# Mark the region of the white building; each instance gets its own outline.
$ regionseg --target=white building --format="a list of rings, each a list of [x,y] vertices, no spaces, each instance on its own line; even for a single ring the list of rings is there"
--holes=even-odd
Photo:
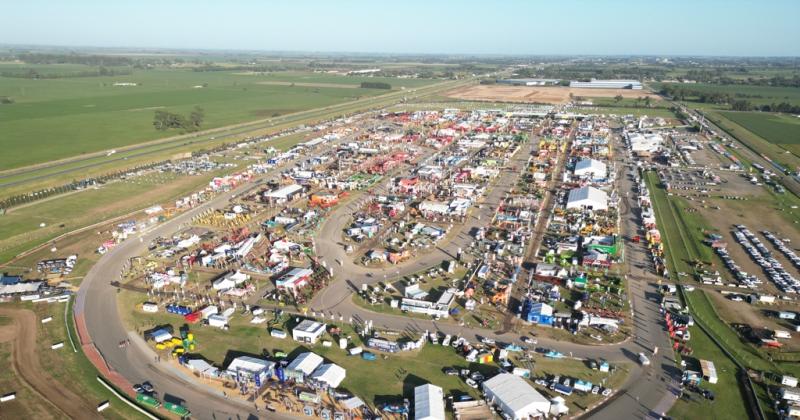
[[[325,325],[310,319],[305,319],[292,330],[292,335],[294,340],[306,343],[315,344],[317,341],[325,331]]]
[[[659,151],[661,148],[664,141],[662,136],[659,134],[645,134],[637,132],[625,133],[632,153],[637,155],[648,156]]]
[[[575,176],[582,177],[588,177],[592,179],[605,179],[607,175],[607,167],[605,163],[594,159],[582,159],[576,163],[575,168],[573,172]]]
[[[414,388],[414,416],[415,420],[446,420],[443,392],[443,388],[430,384],[420,385]]]
[[[608,195],[604,191],[590,186],[574,189],[569,192],[566,208],[571,209],[591,208],[594,210],[608,210]]]
[[[283,203],[288,201],[292,201],[295,197],[303,191],[303,186],[298,184],[291,184],[272,191],[264,193],[264,197],[273,202],[279,203]]]
[[[526,420],[530,417],[543,417],[547,416],[550,410],[550,401],[533,388],[526,380],[518,376],[508,373],[501,373],[484,382],[482,386],[487,400],[496,405],[510,418],[514,420]]]
[[[456,289],[449,288],[442,294],[436,302],[425,300],[409,298],[403,298],[400,307],[401,310],[415,313],[421,313],[436,317],[445,318],[449,318],[449,311],[455,297]]]
[[[596,79],[591,79],[589,82],[571,81],[569,86],[573,88],[590,88],[613,89],[626,89],[641,90],[643,87],[640,81],[635,80],[613,79],[606,80]]]
[[[262,384],[271,376],[275,363],[270,361],[247,356],[241,356],[232,360],[226,370],[227,374],[234,378],[238,378],[238,382],[251,381]]]
[[[276,287],[279,289],[285,289],[289,290],[294,294],[299,289],[306,285],[313,274],[313,270],[306,268],[294,268],[287,273],[276,280]]]

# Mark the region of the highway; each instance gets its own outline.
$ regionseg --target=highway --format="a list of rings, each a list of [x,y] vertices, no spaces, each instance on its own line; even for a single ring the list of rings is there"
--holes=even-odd
[[[210,208],[223,208],[233,195],[241,193],[254,185],[250,183],[241,186],[118,245],[101,258],[85,277],[79,289],[74,310],[76,318],[83,317],[92,342],[110,367],[131,383],[150,380],[164,399],[182,401],[192,412],[194,417],[205,419],[236,419],[259,417],[250,404],[226,398],[194,382],[187,376],[155,360],[155,354],[136,333],[127,331],[121,320],[117,306],[116,289],[109,283],[118,279],[128,259],[146,252],[146,245],[155,237],[171,235],[198,214]],[[604,358],[612,362],[629,362],[632,367],[631,375],[619,394],[603,407],[589,414],[597,419],[644,418],[652,415],[652,410],[666,411],[672,405],[667,385],[676,372],[657,304],[657,279],[648,270],[648,259],[641,245],[626,247],[627,266],[631,268],[629,292],[635,314],[634,339],[617,345],[592,346],[542,339],[539,344],[578,357]],[[372,312],[356,306],[350,298],[354,287],[414,272],[453,257],[459,247],[464,248],[471,240],[469,229],[486,223],[499,200],[516,180],[517,174],[504,171],[490,192],[482,208],[478,209],[444,246],[390,270],[370,269],[355,265],[336,241],[341,235],[342,224],[348,221],[347,214],[355,209],[354,205],[342,206],[329,215],[316,243],[319,253],[338,278],[312,301],[311,310],[363,321],[371,319],[376,327],[415,331],[434,330],[465,336],[492,337],[500,341],[518,341],[519,336],[508,332],[490,331],[447,323]],[[619,176],[619,190],[623,200],[622,229],[623,237],[636,231],[638,221],[631,211],[633,199],[624,196],[633,187],[627,176]],[[636,362],[639,351],[650,352],[657,345],[661,350],[650,367],[642,368]],[[533,140],[514,157],[514,167],[523,167],[532,146]],[[127,348],[118,348],[118,342],[129,337],[133,344]],[[269,418],[291,418],[270,413]]]

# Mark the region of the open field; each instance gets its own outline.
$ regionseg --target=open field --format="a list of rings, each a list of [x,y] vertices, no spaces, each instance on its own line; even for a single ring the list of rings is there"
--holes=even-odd
[[[537,87],[493,85],[474,85],[445,92],[444,95],[458,99],[471,100],[526,103],[540,103],[561,104],[570,101],[570,95],[584,97],[613,97],[621,94],[624,98],[634,98],[650,96],[653,101],[661,100],[657,95],[653,95],[641,90],[576,88],[562,87]]]
[[[201,188],[212,177],[219,173],[212,173],[196,176],[179,176],[165,173],[148,175],[127,180],[113,182],[96,189],[89,189],[34,203],[23,208],[13,209],[0,218],[0,262],[4,262],[23,251],[36,246],[64,233],[156,204],[162,204]],[[45,223],[45,227],[40,227],[40,223]]]
[[[384,81],[383,78],[354,77],[294,72],[247,75],[238,75],[233,72],[199,72],[184,70],[135,70],[131,75],[50,79],[31,79],[0,77],[0,96],[10,96],[16,103],[3,106],[0,116],[0,130],[5,134],[0,144],[5,150],[18,150],[27,152],[0,155],[0,167],[7,169],[134,144],[178,134],[178,131],[156,131],[152,124],[154,110],[163,110],[187,115],[196,105],[206,110],[202,129],[224,126],[244,121],[278,116],[386,93],[383,89],[361,89],[358,85],[363,81]],[[431,84],[433,80],[388,78],[394,89]],[[293,83],[340,85],[347,88],[291,85]],[[136,86],[115,86],[114,83],[136,83]],[[280,85],[264,84],[260,82],[276,82]],[[31,144],[36,144],[35,149],[27,148]]]
[[[764,105],[768,104],[786,102],[793,105],[800,105],[800,88],[750,85],[740,85],[736,84],[732,85],[693,83],[688,84],[668,83],[657,83],[653,85],[654,90],[659,90],[665,85],[680,87],[690,91],[695,91],[705,93],[717,93],[730,95],[736,100],[746,100],[755,105]],[[694,101],[699,98],[690,96],[685,99],[688,101]],[[718,108],[722,106],[711,104],[706,105]]]
[[[757,153],[766,155],[771,159],[787,168],[793,169],[800,166],[800,157],[793,154],[789,154],[782,146],[769,141],[754,133],[743,126],[727,118],[722,112],[706,110],[703,113],[709,120],[732,136]]]
[[[19,171],[7,171],[1,177],[3,187],[0,191],[0,196],[8,196],[64,183],[75,178],[74,172],[80,171],[82,177],[95,176],[122,169],[121,165],[127,167],[168,158],[178,153],[213,147],[228,142],[233,142],[256,136],[273,134],[281,130],[304,124],[312,124],[316,122],[390,105],[404,98],[413,98],[471,82],[462,80],[444,82],[409,91],[394,91],[334,105],[302,111],[273,118],[268,118],[225,126],[196,133],[161,138],[147,143],[117,149],[117,153],[109,157],[103,151],[94,153],[87,157],[76,156],[55,162],[27,167]]]
[[[797,155],[800,155],[800,118],[793,116],[780,114],[756,112],[720,112],[724,117],[732,121],[772,143],[776,144]]]

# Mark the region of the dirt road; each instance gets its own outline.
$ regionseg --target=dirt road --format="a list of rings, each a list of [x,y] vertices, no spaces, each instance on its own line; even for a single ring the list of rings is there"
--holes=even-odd
[[[79,396],[62,384],[56,381],[44,371],[40,363],[38,353],[39,349],[36,340],[36,334],[38,329],[36,316],[31,310],[0,308],[0,315],[11,318],[13,323],[0,328],[0,342],[12,342],[12,368],[17,376],[36,393],[70,418],[101,418],[96,412],[95,408],[88,404]]]

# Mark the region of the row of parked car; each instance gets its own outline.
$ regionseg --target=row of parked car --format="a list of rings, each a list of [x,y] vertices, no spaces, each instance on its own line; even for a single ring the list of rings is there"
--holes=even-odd
[[[733,232],[738,242],[742,245],[754,261],[761,266],[764,271],[780,290],[786,293],[796,294],[800,292],[800,282],[785,270],[780,262],[772,256],[771,251],[762,243],[758,237],[750,231],[743,225],[736,225],[737,230]]]
[[[535,384],[545,387],[553,391],[569,396],[575,391],[584,393],[599,394],[605,396],[609,396],[613,391],[611,388],[603,387],[599,385],[594,385],[590,382],[568,377],[563,378],[559,375],[555,375],[549,378],[538,378],[534,380]]]
[[[748,273],[741,269],[739,265],[737,265],[735,261],[726,248],[722,247],[715,248],[718,255],[725,265],[734,275],[740,284],[744,285],[752,289],[756,289],[758,285],[762,283],[762,282],[756,275]]]
[[[787,258],[800,270],[800,257],[790,248],[785,244],[786,240],[781,239],[775,235],[768,231],[765,230],[761,233],[776,246],[785,256]],[[794,286],[797,287],[798,283]]]

